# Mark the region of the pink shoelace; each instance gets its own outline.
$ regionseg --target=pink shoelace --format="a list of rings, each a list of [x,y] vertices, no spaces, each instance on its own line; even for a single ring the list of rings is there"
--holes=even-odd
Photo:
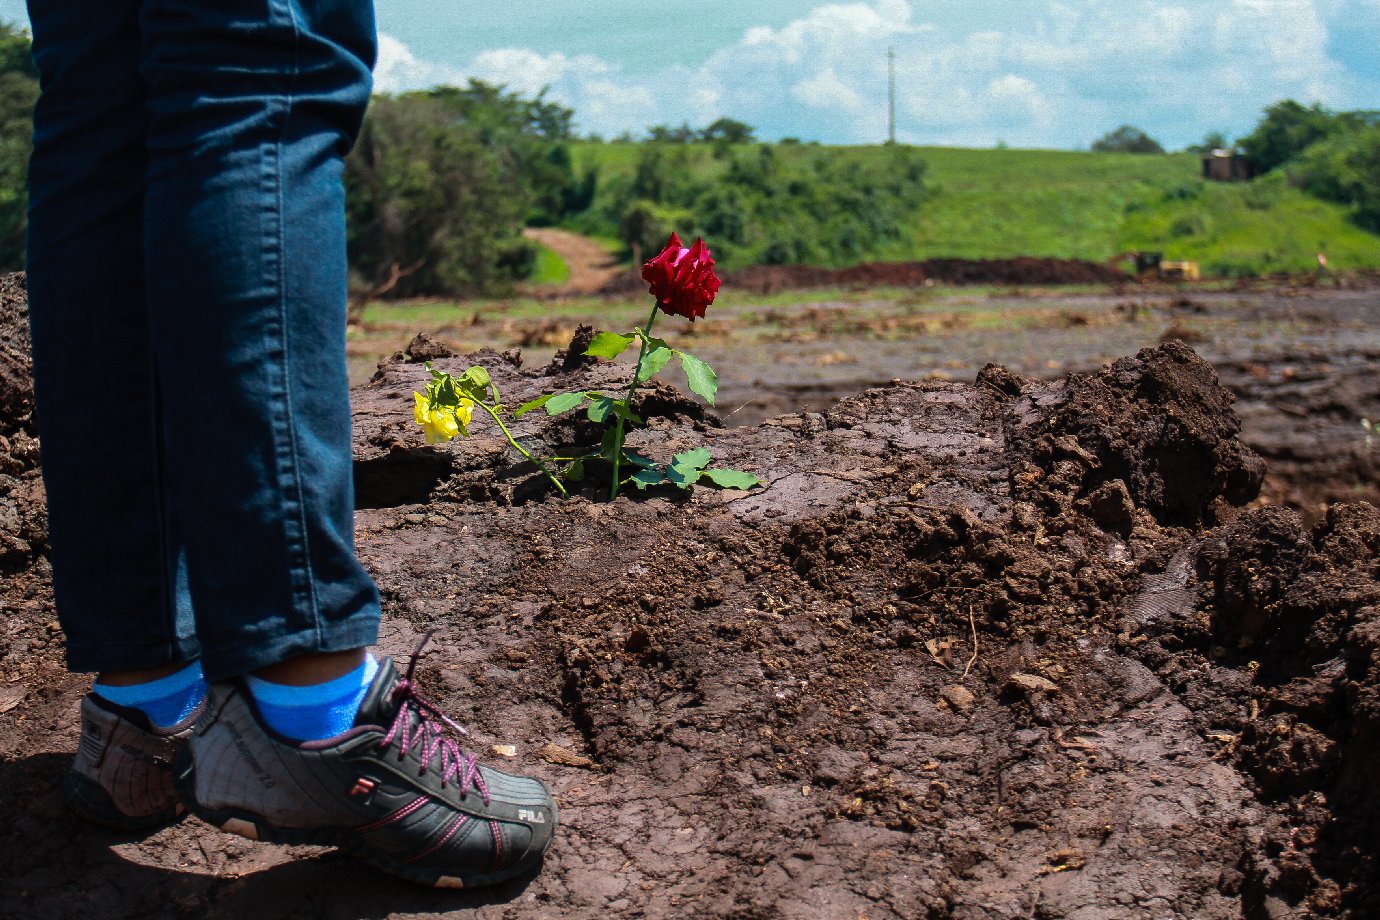
[[[419,694],[413,679],[414,668],[433,631],[428,631],[412,655],[405,675],[399,679],[392,692],[393,699],[399,706],[388,732],[378,746],[383,751],[396,740],[399,752],[399,761],[404,760],[412,749],[420,745],[419,758],[422,764],[418,775],[425,775],[435,760],[439,764],[440,784],[443,789],[452,781],[458,782],[461,799],[471,787],[480,794],[485,805],[490,804],[490,794],[477,763],[477,756],[464,753],[455,739],[448,734],[447,729],[462,735],[466,734],[465,729],[451,719],[436,705]]]

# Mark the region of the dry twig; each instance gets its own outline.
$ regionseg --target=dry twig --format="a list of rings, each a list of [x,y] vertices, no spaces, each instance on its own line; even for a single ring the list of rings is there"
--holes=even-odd
[[[972,632],[973,648],[972,656],[967,665],[963,674],[963,679],[967,678],[979,656],[978,637],[973,609],[971,604],[968,609],[970,626]]]

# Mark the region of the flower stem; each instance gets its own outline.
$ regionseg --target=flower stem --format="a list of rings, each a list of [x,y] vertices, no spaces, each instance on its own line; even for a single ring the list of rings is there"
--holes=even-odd
[[[639,375],[642,362],[646,354],[650,341],[650,333],[658,314],[660,304],[654,304],[644,330],[638,330],[641,343],[633,377],[623,400],[624,412],[617,415],[614,441],[613,472],[610,496],[610,502],[617,498],[620,486],[620,473],[625,435],[625,416],[632,412],[632,399],[639,382]]]
[[[568,497],[568,493],[562,484],[551,472],[542,460],[532,454],[519,443],[505,424],[497,411],[489,405],[482,402],[475,402],[478,406],[488,413],[514,448],[525,457],[536,465],[541,472],[546,475],[563,497]]]

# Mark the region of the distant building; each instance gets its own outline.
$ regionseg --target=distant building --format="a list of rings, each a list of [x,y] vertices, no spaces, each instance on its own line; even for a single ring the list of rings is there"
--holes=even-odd
[[[1243,156],[1230,149],[1215,149],[1202,154],[1202,174],[1204,179],[1219,181],[1247,181],[1253,176],[1250,161]]]

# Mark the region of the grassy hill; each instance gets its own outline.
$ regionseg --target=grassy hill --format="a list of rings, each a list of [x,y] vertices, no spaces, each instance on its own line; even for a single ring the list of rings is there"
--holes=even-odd
[[[1322,249],[1335,270],[1380,267],[1380,237],[1352,225],[1343,207],[1315,199],[1272,175],[1249,183],[1203,182],[1196,154],[1140,155],[1038,150],[919,148],[928,163],[933,197],[919,210],[901,242],[868,255],[881,261],[942,257],[985,258],[1044,256],[1102,261],[1129,250],[1156,250],[1169,259],[1197,260],[1208,275],[1236,275],[1311,271]],[[573,149],[577,170],[598,166],[602,188],[615,176],[631,174],[639,155],[638,145],[581,143]],[[778,145],[775,151],[783,158],[839,158],[861,162],[880,155],[882,148]],[[697,178],[709,180],[725,167],[706,144],[690,149],[690,166]],[[586,222],[580,229],[600,231]]]

